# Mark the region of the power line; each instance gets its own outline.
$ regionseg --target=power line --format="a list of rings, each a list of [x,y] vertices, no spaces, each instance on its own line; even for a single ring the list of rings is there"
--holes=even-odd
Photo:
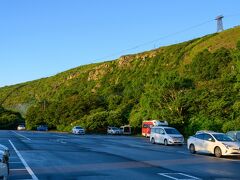
[[[237,14],[230,14],[224,16],[226,17],[233,17],[240,16],[240,13],[235,13]]]
[[[214,21],[214,19],[207,21],[201,23],[187,28],[180,31],[175,32],[167,35],[144,43],[136,45],[136,46],[122,50],[118,52],[111,54],[108,55],[101,58],[96,59],[95,61],[101,60],[104,59],[118,55],[123,53],[129,51],[140,48],[140,47],[145,46],[151,44],[155,42],[157,42],[163,39],[165,39],[172,36],[188,31],[204,25],[210,22]]]
[[[121,53],[127,52],[132,50],[137,49],[144,46],[154,43],[167,38],[171,37],[175,35],[180,34],[185,32],[199,27],[209,23],[213,21],[215,21],[215,19],[210,19],[212,20],[205,21],[201,23],[194,25],[182,30],[172,33],[150,41],[140,44],[136,45],[136,46],[119,51],[118,52],[107,55],[101,58],[96,59],[95,61],[97,61],[112,57],[118,55],[123,54]],[[240,13],[236,14],[234,14],[226,15],[225,18],[231,17],[238,16],[240,15]]]

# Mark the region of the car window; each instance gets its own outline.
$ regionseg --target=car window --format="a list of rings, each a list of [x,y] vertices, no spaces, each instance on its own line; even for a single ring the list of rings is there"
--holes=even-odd
[[[159,134],[160,133],[160,129],[158,128],[154,130],[156,131],[155,132]]]
[[[203,139],[207,141],[214,141],[214,139],[211,135],[207,134],[204,134]]]
[[[233,142],[234,140],[230,137],[225,134],[213,134],[214,137],[219,141]]]
[[[233,138],[234,136],[232,132],[228,132],[227,135]]]
[[[169,134],[180,134],[179,131],[174,128],[165,128],[166,133]]]
[[[156,131],[156,129],[152,128],[151,131],[153,133],[157,132]]]
[[[164,130],[162,129],[160,129],[160,134],[165,134]]]
[[[199,139],[203,139],[202,140],[204,139],[204,134],[198,134],[193,137],[195,137]]]

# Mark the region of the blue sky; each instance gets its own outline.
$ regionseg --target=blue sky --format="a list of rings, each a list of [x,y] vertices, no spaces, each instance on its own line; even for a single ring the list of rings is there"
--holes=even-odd
[[[240,0],[199,0],[199,1],[187,0],[79,0],[0,0],[0,87],[7,85],[15,84],[54,75],[60,72],[82,65],[114,59],[124,54],[129,54],[152,49],[156,47],[177,43],[208,34],[216,32],[216,23],[213,19],[218,15],[222,14],[226,17],[223,20],[225,30],[240,24]],[[159,40],[134,49],[126,51],[122,51],[155,39]],[[194,26],[203,23],[203,25],[176,34],[175,33]],[[170,34],[174,35],[163,38]]]

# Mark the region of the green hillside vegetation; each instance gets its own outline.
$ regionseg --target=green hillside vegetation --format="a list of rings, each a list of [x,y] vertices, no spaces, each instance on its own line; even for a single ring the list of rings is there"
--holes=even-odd
[[[4,108],[20,112],[25,119],[28,129],[34,129],[39,124],[47,124],[50,129],[69,131],[73,125],[80,125],[86,128],[87,132],[105,132],[107,126],[118,126],[126,124],[130,124],[136,131],[140,129],[142,121],[148,119],[163,119],[168,121],[170,125],[177,128],[187,136],[201,129],[206,129],[218,131],[225,131],[229,130],[240,129],[240,27],[236,27],[225,31],[189,41],[133,55],[122,56],[117,60],[94,64],[78,67],[48,78],[41,79],[30,82],[26,82],[23,86],[9,96],[3,104]],[[20,85],[0,87],[0,99],[2,99],[11,91]]]

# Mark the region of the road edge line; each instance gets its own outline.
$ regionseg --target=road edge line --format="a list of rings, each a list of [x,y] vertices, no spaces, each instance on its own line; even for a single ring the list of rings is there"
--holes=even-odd
[[[38,180],[37,176],[36,176],[32,170],[26,162],[20,153],[16,148],[10,139],[9,142],[12,146],[18,156],[24,165],[26,169],[31,176],[33,180]]]
[[[27,140],[31,140],[31,139],[25,136],[18,133],[14,131],[11,131],[16,134],[17,134],[17,135],[27,139]]]

